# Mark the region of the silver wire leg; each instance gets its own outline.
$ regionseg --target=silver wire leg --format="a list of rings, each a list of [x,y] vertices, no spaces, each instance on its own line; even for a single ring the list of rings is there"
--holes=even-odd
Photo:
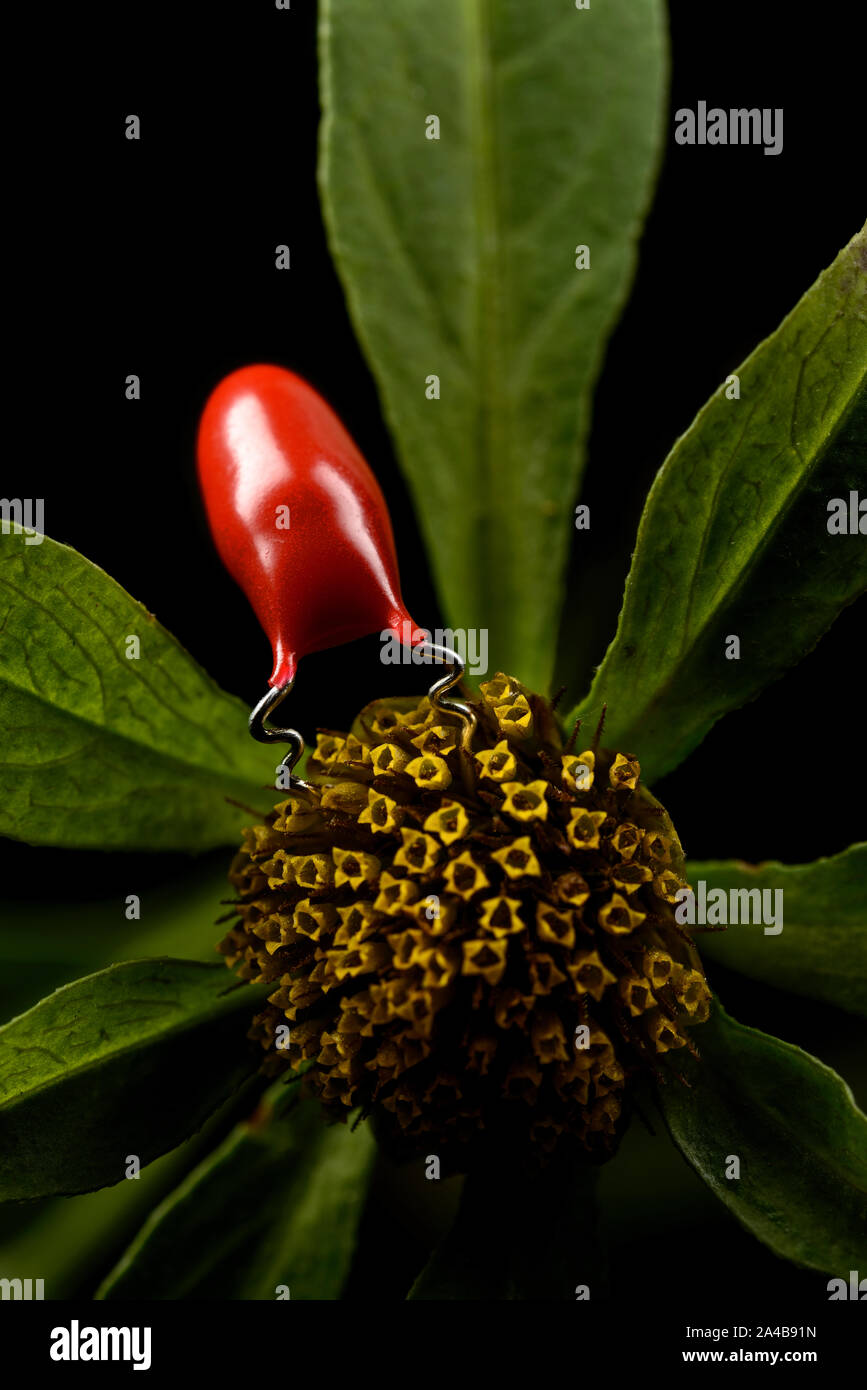
[[[290,749],[278,767],[286,768],[288,776],[287,790],[294,788],[312,790],[310,784],[292,775],[294,768],[305,751],[305,743],[301,734],[295,729],[274,727],[266,722],[293,687],[294,681],[283,686],[271,688],[253,709],[249,717],[248,727],[253,738],[262,743],[285,742],[290,744]]]
[[[435,708],[457,715],[466,725],[463,737],[464,746],[468,746],[470,738],[476,726],[476,714],[466,701],[452,698],[448,699],[444,698],[447,692],[457,685],[463,677],[466,664],[457,652],[425,640],[418,648],[433,656],[435,660],[447,662],[454,668],[433,684],[428,693],[428,697]]]

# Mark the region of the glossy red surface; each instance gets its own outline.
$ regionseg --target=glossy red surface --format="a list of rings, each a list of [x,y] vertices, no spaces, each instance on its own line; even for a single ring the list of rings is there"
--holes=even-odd
[[[303,655],[389,628],[403,641],[408,634],[413,645],[426,635],[412,621],[402,602],[392,529],[385,500],[371,470],[334,412],[311,386],[291,372],[271,364],[242,367],[219,383],[206,404],[198,434],[198,472],[209,523],[221,559],[247,596],[273,648],[274,664],[269,685],[282,685],[294,678],[297,662]],[[277,519],[286,517],[287,506],[289,526],[282,530]]]

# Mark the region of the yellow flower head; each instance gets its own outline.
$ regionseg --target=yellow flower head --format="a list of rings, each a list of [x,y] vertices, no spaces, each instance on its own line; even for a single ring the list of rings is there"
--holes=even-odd
[[[588,750],[578,755],[564,755],[561,760],[564,785],[573,792],[580,792],[589,791],[593,784],[595,775],[595,755],[592,751]]]
[[[636,758],[621,753],[617,753],[609,771],[609,780],[612,787],[617,790],[635,790],[640,774],[640,764]]]
[[[371,751],[371,762],[376,773],[382,775],[399,773],[403,770],[410,759],[410,755],[402,748],[393,742],[385,742],[375,746]]]
[[[484,900],[481,905],[480,928],[488,931],[497,937],[508,936],[525,929],[525,924],[520,915],[521,900],[503,896]]]
[[[502,782],[514,779],[517,769],[517,761],[515,755],[510,749],[507,739],[501,739],[492,749],[483,749],[475,754],[475,758],[482,770],[482,774],[494,781]]]
[[[541,867],[532,847],[532,842],[529,836],[524,836],[512,841],[503,848],[492,853],[491,858],[502,866],[509,878],[522,878],[526,876],[541,876]]]
[[[401,809],[396,801],[381,793],[375,791],[371,788],[368,794],[368,806],[361,813],[358,818],[359,824],[368,824],[373,832],[385,833],[396,829],[400,824],[402,817]]]
[[[444,801],[440,807],[424,820],[424,830],[438,835],[445,845],[449,845],[467,834],[470,826],[470,820],[463,806],[455,801]]]
[[[333,1118],[372,1114],[381,1140],[398,1155],[435,1152],[458,1171],[472,1166],[478,1156],[523,1146],[538,1164],[561,1150],[601,1159],[614,1151],[623,1127],[623,1105],[634,1075],[665,1064],[666,1055],[692,1045],[689,1034],[707,1018],[711,1000],[697,953],[675,915],[678,891],[685,886],[682,850],[668,815],[640,784],[637,760],[603,748],[568,752],[551,706],[500,672],[473,698],[475,728],[429,701],[378,701],[361,712],[350,735],[321,731],[302,788],[296,788],[264,821],[246,830],[230,875],[238,906],[219,949],[240,979],[265,982],[268,996],[250,1029],[269,1076],[304,1067],[306,1084]],[[278,1028],[291,1023],[288,1046],[277,1047]]]
[[[396,852],[393,862],[395,866],[404,867],[407,872],[427,876],[442,854],[442,848],[434,837],[422,831],[401,828],[402,848]]]
[[[505,793],[505,799],[501,808],[504,813],[520,821],[543,820],[548,816],[548,805],[545,794],[549,784],[542,779],[525,784],[515,781],[502,783],[502,788]]]
[[[567,835],[572,845],[579,849],[597,849],[600,844],[600,826],[609,818],[606,810],[594,811],[579,809],[571,812],[567,829]]]
[[[452,781],[452,774],[446,761],[442,757],[431,754],[425,754],[407,763],[405,770],[406,774],[413,779],[419,788],[425,790],[439,790],[448,787]]]
[[[467,901],[481,890],[490,886],[490,882],[484,871],[469,851],[465,851],[449,862],[443,874],[444,884],[447,892],[455,894]]]

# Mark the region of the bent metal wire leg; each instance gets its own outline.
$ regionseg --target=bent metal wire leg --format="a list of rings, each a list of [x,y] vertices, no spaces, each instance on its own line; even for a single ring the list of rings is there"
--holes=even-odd
[[[282,767],[286,769],[286,790],[299,788],[307,791],[313,790],[310,784],[293,775],[293,770],[304,753],[305,741],[297,730],[289,728],[277,728],[266,722],[293,687],[294,681],[281,686],[271,688],[250,713],[248,728],[253,738],[262,743],[285,742],[290,744],[290,750],[276,769],[278,777]]]
[[[472,708],[466,701],[453,698],[445,698],[447,692],[460,683],[465,671],[465,663],[459,654],[452,650],[426,640],[415,649],[430,655],[436,660],[449,663],[454,668],[433,684],[429,689],[428,696],[433,706],[437,709],[457,715],[465,724],[462,740],[464,748],[468,750],[471,737],[476,725],[476,715]]]
[[[267,722],[293,687],[294,681],[281,686],[271,688],[253,709],[249,718],[249,731],[253,738],[262,743],[287,742],[291,747],[277,769],[278,777],[281,767],[286,769],[286,789],[314,790],[310,784],[292,774],[305,749],[305,742],[302,735],[296,729],[276,727]],[[445,696],[463,679],[465,664],[459,654],[448,648],[426,641],[417,648],[437,661],[448,663],[453,668],[430,686],[428,697],[435,708],[458,716],[464,722],[463,745],[467,750],[476,724],[476,714],[466,701]]]

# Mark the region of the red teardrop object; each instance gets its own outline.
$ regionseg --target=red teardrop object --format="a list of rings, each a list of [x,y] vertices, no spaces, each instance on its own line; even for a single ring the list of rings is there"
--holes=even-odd
[[[221,560],[246,594],[272,644],[275,664],[268,684],[279,687],[293,680],[299,657],[387,628],[414,646],[427,635],[412,622],[401,598],[393,534],[386,504],[373,473],[334,412],[310,385],[284,368],[257,364],[234,372],[219,383],[204,408],[198,435],[198,470],[209,522]]]

